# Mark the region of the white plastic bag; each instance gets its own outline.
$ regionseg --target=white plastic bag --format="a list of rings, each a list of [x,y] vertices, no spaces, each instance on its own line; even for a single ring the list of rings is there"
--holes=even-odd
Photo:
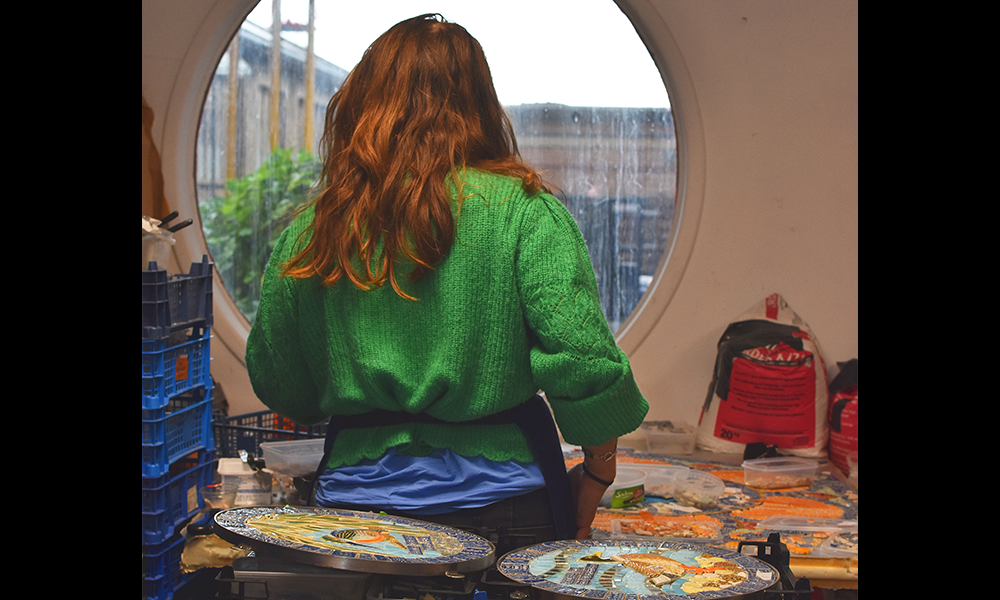
[[[757,442],[777,447],[786,454],[808,457],[825,456],[829,432],[827,420],[828,391],[826,373],[815,338],[809,328],[778,294],[773,294],[731,323],[719,342],[715,368],[699,424],[697,443],[699,448],[713,452],[742,454],[747,444]]]

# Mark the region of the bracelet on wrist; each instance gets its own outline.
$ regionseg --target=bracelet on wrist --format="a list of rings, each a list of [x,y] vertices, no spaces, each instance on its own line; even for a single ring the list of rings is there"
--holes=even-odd
[[[580,448],[585,456],[585,457],[590,458],[597,460],[601,460],[605,462],[609,461],[617,455],[617,449],[612,450],[606,453],[599,455],[594,454],[590,452],[584,448]]]
[[[590,470],[585,463],[581,463],[583,471],[588,477],[597,482],[607,487],[611,486],[613,483],[613,481],[607,481],[602,479],[598,477],[592,472]]]

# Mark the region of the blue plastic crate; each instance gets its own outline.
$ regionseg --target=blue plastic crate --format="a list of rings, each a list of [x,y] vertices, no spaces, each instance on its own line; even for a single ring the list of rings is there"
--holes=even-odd
[[[149,264],[153,269],[142,271],[142,339],[163,339],[173,332],[193,327],[210,327],[213,323],[212,308],[213,304],[212,291],[213,265],[206,254],[200,263],[192,263],[189,274],[168,275],[165,270],[157,270],[155,262]]]
[[[176,526],[196,515],[205,505],[199,491],[203,486],[213,484],[216,464],[213,451],[202,451],[183,458],[172,464],[168,474],[162,477],[142,480],[142,533],[143,543],[153,545],[162,543],[174,534]]]
[[[142,340],[142,409],[162,409],[172,397],[197,387],[210,387],[212,383],[210,366],[211,358],[211,350],[210,346],[211,330],[194,328],[190,334],[173,343],[169,340]]]
[[[215,450],[212,426],[212,401],[211,388],[207,387],[193,390],[183,395],[172,398],[164,408],[142,411],[142,478],[157,478],[169,473],[171,463],[184,456],[200,450]]]
[[[170,600],[178,590],[194,578],[198,573],[186,574],[181,571],[181,559],[185,544],[185,539],[178,535],[159,545],[144,546],[142,559],[143,581],[142,598],[150,600]]]

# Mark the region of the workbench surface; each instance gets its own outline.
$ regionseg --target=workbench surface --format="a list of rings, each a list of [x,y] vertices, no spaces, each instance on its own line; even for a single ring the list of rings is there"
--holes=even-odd
[[[858,492],[847,485],[844,475],[826,459],[819,459],[816,477],[809,486],[767,490],[750,488],[744,482],[741,456],[712,454],[699,451],[693,455],[669,456],[643,453],[622,449],[617,457],[619,467],[651,464],[684,466],[716,475],[724,481],[726,490],[715,506],[701,509],[680,504],[673,497],[660,497],[647,494],[645,501],[627,508],[600,508],[594,523],[594,538],[626,535],[667,537],[679,535],[686,541],[736,551],[740,541],[765,541],[772,530],[761,525],[767,518],[781,515],[819,520],[858,521]],[[790,567],[796,577],[808,577],[814,587],[839,588],[858,588],[858,529],[843,524],[830,530],[777,530],[791,554]],[[582,461],[582,454],[576,450],[564,452],[567,469]]]

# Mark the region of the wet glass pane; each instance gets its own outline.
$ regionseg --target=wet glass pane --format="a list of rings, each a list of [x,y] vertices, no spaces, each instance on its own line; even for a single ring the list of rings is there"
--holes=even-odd
[[[312,14],[313,34],[309,35],[310,0],[263,0],[249,17],[220,63],[205,101],[198,142],[196,176],[203,227],[210,250],[228,291],[247,318],[254,320],[264,265],[292,210],[307,200],[318,173],[318,148],[327,102],[370,42],[396,22],[426,12],[436,12],[464,26],[481,42],[491,66],[497,90],[511,117],[522,154],[555,187],[578,223],[589,248],[608,322],[615,331],[633,311],[659,267],[670,238],[675,205],[676,175],[675,137],[668,97],[657,69],[633,28],[612,0],[511,0],[499,11],[494,4],[460,1],[385,0],[362,3],[317,0]],[[274,44],[274,14],[281,25],[280,44]],[[522,16],[532,14],[530,26]]]

